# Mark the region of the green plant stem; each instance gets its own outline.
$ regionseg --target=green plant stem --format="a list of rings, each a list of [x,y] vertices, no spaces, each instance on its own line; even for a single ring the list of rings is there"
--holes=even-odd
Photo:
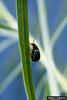
[[[28,13],[27,9],[28,11],[27,3],[28,5],[27,0],[17,0],[17,11],[18,25],[18,29],[19,41],[20,51],[21,57],[21,61],[23,65],[22,66],[22,72],[24,83],[25,88],[27,96],[27,99],[30,100],[36,100],[35,97],[34,89],[32,79],[32,74],[30,62],[30,49],[29,44],[30,46],[29,42],[29,38],[28,23]]]

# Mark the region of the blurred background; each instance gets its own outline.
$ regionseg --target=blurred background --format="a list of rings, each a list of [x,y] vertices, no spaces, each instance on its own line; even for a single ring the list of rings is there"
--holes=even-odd
[[[12,30],[5,29],[5,30],[0,28],[0,87],[0,92],[1,100],[27,100],[24,88],[22,76],[21,71],[20,60],[20,56],[18,43],[18,39],[14,38],[13,35],[15,32],[17,35],[17,32]],[[61,34],[55,44],[53,48],[53,52],[55,64],[57,65],[59,70],[62,74],[63,75],[67,78],[67,17],[67,0],[44,0],[45,4],[46,3],[47,14],[48,24],[50,33],[50,37],[51,39],[57,29],[61,23],[61,22],[65,21],[66,24],[64,26],[61,32]],[[48,88],[47,71],[39,61],[37,62],[33,62],[31,61],[32,68],[33,80],[35,88],[35,92],[36,94],[37,100],[44,100],[44,99],[48,94]],[[37,4],[36,0],[28,0],[28,12],[29,26],[29,30],[31,34],[41,45],[43,48],[42,44],[42,41],[41,32],[39,24],[38,11]],[[16,0],[0,0],[0,11],[1,9],[1,3],[3,2],[4,4],[15,19],[16,19]],[[8,26],[7,22],[4,17],[6,16],[2,17],[0,17],[0,24],[6,25]],[[67,95],[60,87],[59,85],[60,91],[60,95]],[[11,37],[8,36],[8,34],[11,34]],[[5,12],[5,10],[3,10],[3,15]],[[1,10],[0,12],[1,14]]]

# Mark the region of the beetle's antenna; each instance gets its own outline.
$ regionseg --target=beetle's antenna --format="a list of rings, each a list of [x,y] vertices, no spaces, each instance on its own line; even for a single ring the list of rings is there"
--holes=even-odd
[[[36,34],[34,34],[34,36],[33,43],[34,43],[36,36]]]
[[[33,43],[34,43],[36,38],[38,35],[38,30],[36,34],[34,34],[34,36]]]

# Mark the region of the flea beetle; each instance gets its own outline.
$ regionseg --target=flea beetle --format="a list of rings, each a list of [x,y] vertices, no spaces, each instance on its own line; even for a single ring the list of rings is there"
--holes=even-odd
[[[40,53],[39,49],[35,43],[31,43],[32,48],[31,53],[31,58],[33,62],[39,61],[40,57]]]

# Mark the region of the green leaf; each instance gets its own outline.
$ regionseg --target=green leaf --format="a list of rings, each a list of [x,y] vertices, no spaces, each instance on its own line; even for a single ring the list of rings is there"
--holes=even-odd
[[[29,44],[30,46],[29,42],[29,38],[28,23],[28,10],[27,12],[28,8],[27,4],[28,6],[27,0],[17,0],[17,12],[18,26],[18,31],[19,41],[20,51],[21,61],[23,65],[22,66],[22,72],[24,83],[25,88],[28,100],[36,100],[35,97],[34,88],[32,78],[32,72],[30,62],[30,48]]]
[[[0,24],[0,29],[4,29],[12,31],[16,31],[16,30],[12,28],[5,24],[1,23]]]
[[[47,100],[47,96],[50,96],[50,93],[48,80],[47,79],[45,90],[44,96],[44,100]]]

